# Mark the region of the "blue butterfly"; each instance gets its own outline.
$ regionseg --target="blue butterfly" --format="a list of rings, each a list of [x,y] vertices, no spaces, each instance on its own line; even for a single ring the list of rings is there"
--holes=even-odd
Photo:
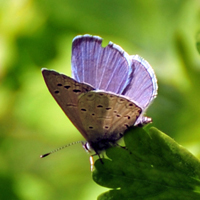
[[[122,137],[125,131],[131,126],[143,125],[151,122],[151,118],[144,116],[145,111],[153,100],[157,95],[157,80],[154,71],[147,61],[137,55],[129,55],[119,46],[111,42],[106,47],[102,47],[102,40],[99,36],[84,35],[75,37],[72,44],[72,56],[71,60],[72,66],[72,78],[54,71],[46,69],[42,70],[43,77],[50,92],[67,116],[87,141],[83,146],[88,150],[94,150],[97,154],[109,147],[115,145],[118,140]]]

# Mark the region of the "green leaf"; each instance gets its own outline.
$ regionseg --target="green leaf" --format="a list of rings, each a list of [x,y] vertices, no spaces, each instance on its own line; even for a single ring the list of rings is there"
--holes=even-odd
[[[95,163],[95,169],[93,173],[93,180],[100,185],[106,187],[113,189],[98,196],[98,200],[114,200],[123,199],[130,200],[128,199],[147,200],[166,200],[170,199],[179,200],[187,200],[200,199],[200,161],[184,148],[178,144],[171,138],[155,128],[150,128],[148,133],[141,128],[133,128],[125,133],[124,140],[127,148],[115,147],[111,148],[105,151],[108,158],[102,158],[103,165],[99,159]]]

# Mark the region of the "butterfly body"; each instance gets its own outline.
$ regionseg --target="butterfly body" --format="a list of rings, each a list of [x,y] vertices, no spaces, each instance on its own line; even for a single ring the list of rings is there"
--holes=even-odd
[[[147,62],[138,56],[130,56],[120,47],[110,42],[106,48],[101,47],[102,39],[96,36],[85,35],[75,37],[72,46],[72,69],[73,79],[67,76],[59,73],[52,70],[44,69],[42,71],[47,87],[54,98],[71,121],[84,137],[91,148],[98,154],[103,150],[115,144],[122,137],[124,133],[130,126],[148,123],[152,120],[143,115],[146,109],[157,94],[157,81],[152,68]]]

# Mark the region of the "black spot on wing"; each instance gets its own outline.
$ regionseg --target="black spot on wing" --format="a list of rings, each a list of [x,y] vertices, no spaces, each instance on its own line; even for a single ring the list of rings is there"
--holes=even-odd
[[[68,89],[72,86],[67,85],[65,86],[64,87],[64,88]]]
[[[124,124],[124,125],[128,130],[129,126],[128,124]]]
[[[132,118],[128,115],[124,116],[124,117],[128,119]]]
[[[80,91],[82,90],[74,89],[73,92],[78,93],[82,92]]]

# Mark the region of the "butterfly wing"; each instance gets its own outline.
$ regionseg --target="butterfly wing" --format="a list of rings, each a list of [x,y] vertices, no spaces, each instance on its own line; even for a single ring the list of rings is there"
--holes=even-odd
[[[132,73],[131,77],[132,77],[130,84],[127,87],[123,92],[123,96],[124,95],[128,97],[138,103],[138,104],[142,109],[144,113],[146,109],[147,109],[149,105],[157,95],[157,89],[158,89],[156,76],[152,68],[147,61],[146,61],[142,58],[140,56],[136,55],[137,56],[132,56],[132,62],[131,66],[133,70],[132,69]],[[140,124],[145,124],[151,122],[151,119],[142,115],[141,115],[136,122],[135,125]]]
[[[72,74],[73,78],[79,82],[89,83],[91,85],[96,89],[98,89],[113,92],[119,95],[130,82],[130,76],[132,68],[130,66],[131,60],[129,55],[120,47],[116,45],[111,42],[104,48],[102,46],[102,38],[95,36],[85,35],[83,36],[78,36],[73,39],[72,50],[72,56],[71,60],[72,66]]]
[[[92,148],[97,152],[107,148],[112,144],[113,144],[123,136],[124,131],[134,124],[137,119],[142,111],[142,109],[134,102],[129,100],[122,96],[117,95],[112,93],[101,91],[90,91],[79,96],[78,105],[80,119],[81,119],[85,132],[87,132],[88,136],[87,140]]]
[[[86,139],[87,138],[87,134],[83,128],[82,121],[80,118],[78,108],[78,96],[89,91],[94,90],[94,88],[87,84],[79,83],[71,78],[65,75],[56,72],[52,70],[42,69],[42,73],[47,86],[50,92],[56,101],[60,106],[64,112],[71,121]]]
[[[147,61],[146,61],[142,58],[140,56],[136,55],[137,56],[132,56],[132,62],[131,66],[133,70],[131,71],[133,72],[131,76],[132,78],[130,83],[127,87],[123,92],[123,96],[124,95],[137,102],[142,107],[140,108],[146,109],[153,99],[156,97],[157,93],[157,88],[158,88],[157,84],[157,80],[154,72],[152,68]]]

